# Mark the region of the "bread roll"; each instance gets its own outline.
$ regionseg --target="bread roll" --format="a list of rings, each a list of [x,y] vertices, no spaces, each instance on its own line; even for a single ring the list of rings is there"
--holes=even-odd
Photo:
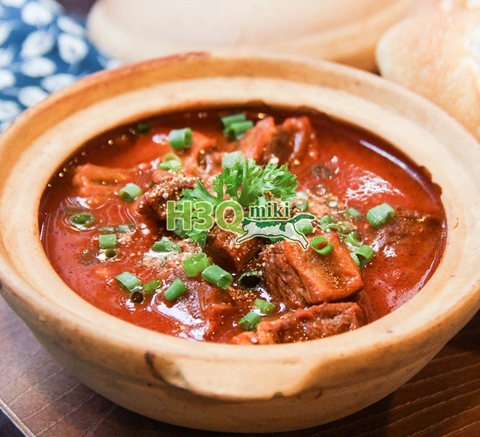
[[[436,7],[429,8],[427,12],[419,13],[405,19],[388,30],[379,41],[376,52],[377,64],[381,75],[406,87],[426,97],[444,109],[461,123],[480,140],[480,6],[480,1],[445,0],[437,2]]]

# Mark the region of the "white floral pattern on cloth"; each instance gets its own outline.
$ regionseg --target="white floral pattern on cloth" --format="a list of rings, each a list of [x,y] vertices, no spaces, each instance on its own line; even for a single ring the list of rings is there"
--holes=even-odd
[[[53,0],[0,0],[0,133],[24,110],[37,103],[53,92],[91,73],[117,65],[116,61],[112,60],[100,53],[88,39],[83,24],[64,14],[62,7]]]

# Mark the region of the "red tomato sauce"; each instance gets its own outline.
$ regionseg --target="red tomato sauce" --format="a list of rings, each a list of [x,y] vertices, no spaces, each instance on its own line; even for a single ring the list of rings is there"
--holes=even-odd
[[[232,274],[233,284],[227,291],[210,285],[207,290],[201,277],[189,278],[184,275],[178,261],[168,261],[165,267],[161,265],[166,259],[144,256],[162,235],[170,236],[163,223],[153,214],[138,213],[138,200],[128,203],[119,199],[118,190],[129,182],[137,184],[145,192],[151,188],[152,174],[165,154],[173,151],[167,139],[170,130],[188,126],[193,130],[194,140],[192,148],[175,152],[185,163],[198,145],[198,167],[207,172],[206,181],[221,170],[220,161],[207,152],[212,144],[216,151],[233,151],[238,144],[223,133],[220,117],[242,111],[255,123],[272,116],[277,126],[289,118],[307,116],[312,127],[308,148],[302,158],[293,160],[289,168],[297,177],[300,191],[307,191],[323,197],[331,207],[333,216],[343,218],[344,209],[351,206],[361,213],[361,217],[350,220],[364,243],[376,251],[372,259],[360,269],[363,287],[345,300],[356,302],[365,315],[367,322],[372,322],[396,309],[418,292],[433,274],[442,256],[446,238],[446,220],[440,197],[440,188],[432,182],[427,170],[419,166],[386,141],[371,133],[314,111],[282,109],[259,106],[248,108],[221,108],[160,115],[147,120],[147,133],[139,123],[121,127],[90,140],[55,173],[45,190],[40,209],[41,238],[47,255],[59,276],[86,301],[108,313],[139,326],[188,339],[222,342],[230,342],[245,329],[239,326],[239,319],[251,310],[256,298],[261,298],[276,305],[275,314],[267,316],[265,320],[274,320],[303,306],[286,302],[263,282],[251,291],[238,286],[238,279],[242,272],[262,265],[255,257],[239,270],[224,264],[224,268]],[[115,277],[125,271],[135,274],[143,284],[158,278],[161,284],[159,289],[139,303],[132,301],[130,294],[121,287]],[[88,183],[80,190],[78,180],[74,183],[78,168],[88,163],[103,169],[119,170],[120,177],[111,176]],[[365,218],[369,209],[386,202],[395,209],[396,215],[392,222],[374,229]],[[117,233],[116,257],[109,258],[99,247],[99,235],[112,230]],[[163,297],[164,290],[180,275],[187,287],[187,292],[173,303]],[[80,211],[87,211],[97,218],[94,226],[81,230],[69,223],[69,217]],[[129,224],[131,232],[116,232],[118,225]],[[296,337],[292,334],[290,341],[300,341],[314,337]],[[192,243],[188,243],[183,251],[192,250]],[[207,305],[220,309],[211,312]]]

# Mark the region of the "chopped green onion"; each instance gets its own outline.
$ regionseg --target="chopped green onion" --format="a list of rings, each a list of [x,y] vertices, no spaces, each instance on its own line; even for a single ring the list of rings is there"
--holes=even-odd
[[[373,248],[367,245],[362,245],[357,249],[353,252],[351,254],[352,259],[354,260],[357,265],[358,266],[362,267],[366,265],[373,257],[375,252],[374,252]]]
[[[117,239],[116,234],[101,234],[103,235],[99,235],[99,245],[100,249],[108,249],[115,248],[117,241]]]
[[[92,214],[84,212],[82,212],[73,215],[69,217],[69,223],[76,227],[80,229],[83,229],[88,228],[92,226],[96,223],[96,217]]]
[[[231,274],[220,267],[214,264],[206,268],[202,273],[202,278],[208,282],[219,287],[220,288],[225,290],[231,286],[233,282],[233,278]]]
[[[138,134],[144,134],[150,132],[150,131],[152,127],[150,123],[146,121],[138,122],[135,129]]]
[[[145,293],[150,294],[154,293],[160,286],[161,285],[161,281],[159,279],[155,279],[153,280],[148,282],[143,285],[143,290],[144,288]]]
[[[140,187],[137,185],[133,183],[127,183],[123,188],[119,190],[119,195],[122,200],[130,203],[132,202],[139,196],[143,193]]]
[[[202,252],[200,253],[196,253],[183,260],[182,264],[187,277],[194,277],[198,275],[204,271],[211,264],[206,254]]]
[[[143,303],[144,299],[144,295],[143,290],[141,287],[135,287],[135,288],[131,290],[129,298],[133,303],[139,304]]]
[[[369,223],[374,227],[378,227],[390,221],[394,218],[395,214],[395,210],[387,203],[382,204],[370,209],[367,213],[366,217]]]
[[[170,131],[168,138],[170,144],[173,149],[178,150],[189,148],[192,144],[193,140],[193,134],[191,129],[187,127],[182,129],[174,129]]]
[[[329,255],[333,250],[334,248],[332,244],[327,238],[322,236],[319,236],[312,239],[311,244],[312,247],[314,251],[323,256]]]
[[[170,161],[163,162],[158,165],[158,167],[160,170],[177,172],[181,170],[182,166],[178,161],[174,160],[168,160]]]
[[[260,273],[253,271],[242,273],[238,279],[238,283],[242,288],[247,289],[251,289],[255,288],[261,283],[262,279]]]
[[[178,278],[165,290],[164,295],[165,299],[169,301],[170,302],[172,302],[176,300],[180,297],[186,292],[187,288],[186,284],[179,278]]]
[[[113,259],[117,257],[118,253],[118,251],[114,248],[109,248],[105,250],[104,254],[107,259]]]
[[[128,233],[132,231],[132,228],[135,226],[128,224],[117,225],[116,231],[119,233]]]
[[[344,242],[347,244],[351,246],[356,247],[360,246],[360,242],[358,233],[354,232],[351,232],[345,237]]]
[[[362,216],[361,212],[356,209],[352,207],[348,207],[345,211],[345,212],[343,213],[349,217],[356,219],[361,217]]]
[[[221,120],[224,127],[224,128],[228,128],[231,124],[238,122],[246,121],[246,117],[245,113],[236,113],[238,114],[233,114],[226,116],[222,117]]]
[[[324,229],[325,227],[334,223],[333,219],[328,215],[324,215],[318,222],[321,228]]]
[[[238,323],[238,325],[243,329],[247,331],[249,331],[254,330],[256,326],[260,323],[262,319],[260,315],[253,311],[249,311]]]
[[[300,220],[295,226],[296,230],[301,233],[305,235],[313,234],[314,230],[313,226],[310,220]]]
[[[115,231],[115,227],[111,226],[105,226],[100,228],[100,232],[107,233],[114,233]]]
[[[225,135],[229,135],[231,136],[236,140],[243,136],[246,132],[254,126],[253,122],[249,120],[244,120],[246,121],[240,121],[232,123],[227,127],[225,128],[223,132]]]
[[[293,207],[302,211],[307,211],[309,206],[308,196],[306,193],[302,192],[298,192],[294,200],[293,198],[292,205]]]
[[[345,228],[342,224],[337,222],[338,223],[332,222],[334,223],[331,223],[322,227],[322,230],[326,232],[329,231],[338,231],[339,233],[343,233],[345,232]]]
[[[179,246],[170,240],[166,237],[162,237],[161,240],[160,240],[156,242],[151,246],[151,250],[157,252],[181,252],[182,250]]]
[[[159,169],[169,171],[167,170],[177,171],[181,170],[183,163],[182,159],[179,156],[172,152],[168,153],[167,153],[163,156],[162,161],[158,166]]]
[[[127,271],[126,271],[114,277],[126,291],[131,291],[136,287],[137,287],[141,286],[141,282],[139,278]]]
[[[222,161],[222,168],[224,169],[233,167],[237,162],[244,163],[245,163],[246,159],[245,154],[241,151],[236,151],[227,154],[223,156]]]
[[[262,314],[267,315],[272,315],[276,308],[276,305],[273,303],[260,298],[256,298],[254,304],[257,309],[261,311]]]

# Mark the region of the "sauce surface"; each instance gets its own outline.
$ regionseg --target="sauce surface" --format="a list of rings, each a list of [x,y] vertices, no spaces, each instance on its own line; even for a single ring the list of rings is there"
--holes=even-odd
[[[60,277],[84,299],[104,311],[139,326],[189,339],[222,342],[263,344],[253,329],[245,329],[238,321],[253,309],[258,298],[276,305],[273,314],[261,314],[270,342],[301,341],[338,333],[329,329],[340,324],[338,314],[330,315],[329,311],[352,311],[330,306],[326,314],[322,304],[354,302],[362,312],[358,326],[349,318],[347,330],[375,320],[396,309],[418,292],[432,275],[441,258],[446,238],[446,219],[440,199],[440,190],[430,179],[428,173],[384,140],[370,133],[315,112],[264,107],[220,108],[163,115],[141,123],[116,129],[90,141],[57,171],[46,188],[40,208],[41,239],[48,257]],[[164,219],[141,196],[132,202],[122,201],[118,192],[128,183],[134,183],[145,193],[164,182],[151,182],[164,155],[174,152],[184,167],[171,181],[178,184],[178,175],[186,176],[181,183],[190,183],[190,178],[200,178],[209,189],[213,177],[222,170],[222,156],[239,149],[248,156],[259,155],[262,165],[271,162],[287,165],[299,182],[297,191],[308,195],[308,212],[315,215],[313,235],[308,236],[327,235],[337,241],[338,227],[327,231],[320,226],[321,218],[328,214],[337,223],[346,223],[363,244],[374,249],[374,256],[357,270],[349,265],[343,269],[352,281],[362,281],[349,296],[323,298],[307,284],[311,278],[321,282],[323,273],[315,271],[319,264],[316,252],[297,265],[304,252],[295,242],[263,241],[238,265],[222,252],[227,237],[210,234],[204,248],[167,230]],[[181,262],[192,254],[204,251],[215,264],[232,274],[233,284],[226,290],[208,283],[200,276],[186,277]],[[243,112],[256,125],[238,141],[223,133],[222,116]],[[138,301],[120,285],[116,277],[127,270],[144,284],[159,279],[160,286],[152,293],[144,293]],[[169,131],[188,126],[193,132],[193,144],[188,149],[173,150],[168,140]],[[385,203],[394,208],[395,216],[385,224],[374,228],[366,218],[368,210]],[[182,296],[171,302],[162,294],[179,277],[188,289]],[[181,247],[181,252],[154,252],[151,248],[164,235]],[[260,279],[251,290],[238,285],[241,273],[258,271]],[[86,212],[95,216],[95,223],[88,227],[74,226],[70,220],[73,215]],[[115,253],[99,248],[99,237],[103,234],[116,234]],[[320,334],[311,334],[311,320],[316,320],[315,327],[326,318],[330,321]],[[287,289],[301,283],[306,291],[299,294]],[[338,245],[353,251],[341,234]],[[349,207],[361,214],[357,217],[346,214]],[[154,178],[171,177],[160,172]],[[316,266],[309,272],[310,261]],[[316,307],[323,307],[320,317]],[[345,265],[345,256],[338,263]]]

